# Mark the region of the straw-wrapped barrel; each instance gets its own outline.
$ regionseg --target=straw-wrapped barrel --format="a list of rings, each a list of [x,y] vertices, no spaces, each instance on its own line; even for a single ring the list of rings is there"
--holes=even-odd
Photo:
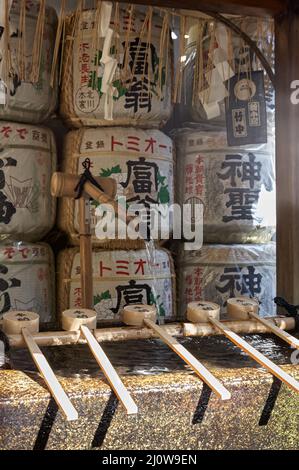
[[[227,300],[232,297],[249,296],[257,298],[260,302],[260,316],[275,316],[275,305],[273,301],[276,291],[276,258],[275,243],[260,245],[204,245],[200,251],[181,251],[178,263],[178,280],[179,318],[186,318],[187,305],[191,302],[200,300],[213,302],[221,306],[221,313],[225,314],[227,310]]]
[[[63,169],[67,173],[78,175],[83,172],[82,164],[88,157],[91,165],[91,171],[94,177],[106,177],[113,178],[117,184],[116,199],[125,198],[126,200],[119,201],[128,209],[134,205],[142,205],[146,209],[153,205],[160,205],[163,213],[173,202],[173,147],[171,139],[158,130],[145,130],[130,128],[111,127],[113,128],[85,128],[69,132],[65,141]],[[79,224],[78,218],[79,212],[79,202],[69,198],[62,198],[59,203],[58,223],[60,228],[67,233],[73,244],[78,244]],[[136,248],[144,246],[142,241],[129,239],[129,233],[112,239],[103,234],[101,238],[95,237],[95,226],[101,219],[100,215],[96,217],[95,212],[98,204],[91,202],[91,224],[93,235],[92,240],[95,245],[117,248]],[[167,238],[167,233],[163,236]],[[159,229],[157,234],[159,238]]]
[[[57,81],[51,86],[51,76],[57,24],[57,18],[55,9],[47,7],[39,16],[41,2],[35,0],[24,2],[20,0],[12,0],[8,16],[9,36],[5,35],[5,21],[0,25],[3,29],[0,40],[0,119],[31,123],[40,123],[46,120],[55,110],[57,99]],[[5,8],[3,0],[0,5],[3,12]]]
[[[5,239],[9,237],[16,240],[29,241],[38,241],[51,229],[54,224],[56,212],[56,201],[51,195],[50,189],[51,177],[56,168],[56,147],[53,133],[47,128],[9,122],[0,122],[0,147],[1,151],[0,162],[0,238]]]
[[[146,304],[156,304],[160,317],[167,320],[175,320],[175,279],[173,263],[170,255],[165,249],[156,249],[153,260],[145,250],[129,251],[102,251],[98,249],[93,249],[93,282],[94,308],[97,313],[97,323],[121,323],[122,308],[127,305]],[[81,307],[80,262],[80,254],[77,248],[63,250],[59,255],[58,260],[57,294],[58,300],[58,311],[60,316],[64,310]]]
[[[75,12],[66,19],[66,28],[63,63],[61,106],[61,114],[71,126],[135,125],[142,127],[159,127],[170,117],[171,107],[171,62],[169,30],[163,26],[163,20],[151,9],[145,14],[136,7],[132,6],[128,8],[115,3],[111,11],[109,4],[105,2],[99,11],[95,9]]]
[[[5,313],[12,311],[31,311],[40,315],[40,323],[53,323],[55,320],[55,301],[54,272],[55,272],[53,255],[49,246],[43,243],[33,244],[19,242],[13,243],[2,243],[0,246],[0,320]]]
[[[177,134],[178,154],[177,186],[181,204],[203,204],[203,231],[205,243],[265,243],[271,240],[275,230],[276,219],[275,206],[275,189],[274,140],[270,136],[268,144],[234,147],[227,147],[226,134],[222,131],[212,131],[206,132],[193,129],[183,129]]]

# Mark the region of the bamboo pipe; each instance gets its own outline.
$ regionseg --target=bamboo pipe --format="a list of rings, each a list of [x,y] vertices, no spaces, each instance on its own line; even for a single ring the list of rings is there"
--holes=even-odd
[[[57,379],[47,360],[39,348],[30,332],[29,332],[27,328],[22,328],[22,335],[25,343],[36,366],[41,374],[43,378],[46,383],[49,390],[63,414],[68,421],[73,421],[78,419],[78,414],[72,403]]]
[[[88,181],[85,182],[84,187],[84,192],[82,196],[89,197],[102,204],[110,205],[114,210],[118,218],[127,223],[132,219],[127,216],[126,211],[114,200],[116,188],[115,183],[111,178],[100,178],[100,184],[103,189],[103,192],[98,188]],[[66,197],[75,198],[76,194],[75,189],[80,180],[80,176],[76,176],[58,172],[53,174],[51,182],[51,193],[53,197]]]
[[[89,200],[82,197],[79,200],[79,226],[80,248],[80,270],[81,288],[82,296],[81,305],[83,309],[93,309],[93,289],[92,266],[92,253],[91,232],[90,221]]]
[[[120,341],[157,338],[158,336],[154,331],[147,328],[121,327],[112,327],[97,329],[93,333],[98,342],[116,342]],[[36,343],[41,347],[58,346],[80,344],[86,344],[86,340],[82,336],[79,331],[50,331],[48,332],[42,332],[32,335]],[[203,337],[221,335],[223,334],[217,330],[209,323],[196,324],[188,323],[173,323],[160,326],[162,330],[173,336],[180,337],[184,336],[191,337]],[[256,321],[250,320],[246,321],[222,321],[222,324],[227,326],[236,333],[243,334],[247,333],[254,334],[260,334],[271,333],[271,331],[267,326],[263,325]],[[275,317],[267,320],[285,330],[293,330],[295,326],[295,319],[288,317]],[[11,348],[21,348],[25,346],[24,338],[20,335],[7,335]]]
[[[215,328],[220,330],[226,337],[266,369],[272,374],[292,389],[297,392],[299,392],[299,382],[291,376],[285,372],[281,368],[271,361],[239,336],[224,325],[220,321],[210,318],[209,321]]]
[[[138,413],[138,408],[127,389],[124,385],[122,381],[105,353],[91,332],[86,326],[82,325],[81,330],[95,359],[103,372],[111,387],[120,401],[121,401],[124,406],[126,410],[128,415],[133,415]]]

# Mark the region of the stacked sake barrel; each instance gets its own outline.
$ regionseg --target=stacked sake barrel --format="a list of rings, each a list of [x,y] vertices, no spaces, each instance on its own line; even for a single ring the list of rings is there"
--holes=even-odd
[[[164,46],[161,57],[160,39],[162,28],[162,19],[151,11],[144,14],[138,7],[126,7],[104,2],[100,12],[96,10],[87,10],[70,15],[66,21],[66,41],[64,47],[64,54],[60,113],[68,125],[76,129],[69,132],[65,140],[63,163],[63,170],[68,173],[79,175],[83,172],[82,164],[88,157],[93,176],[111,178],[115,183],[117,201],[125,200],[124,207],[131,208],[137,204],[149,205],[154,203],[166,208],[173,202],[173,145],[171,140],[158,129],[169,118],[171,110],[171,73],[170,50],[166,52]],[[98,228],[102,219],[99,214],[100,206],[93,201],[90,206],[92,228],[94,305],[99,323],[116,323],[120,321],[120,314],[123,307],[133,303],[158,304],[161,316],[171,320],[174,314],[173,267],[169,253],[159,249],[155,251],[154,262],[141,241],[104,233],[100,236]],[[59,257],[58,308],[60,312],[68,308],[81,306],[80,263],[78,248],[63,250]],[[76,247],[79,243],[78,203],[71,199],[62,199],[59,203],[58,225],[68,236],[70,244]]]
[[[166,320],[175,320],[175,301],[173,293],[175,286],[175,274],[172,260],[167,250],[160,248],[155,250],[155,264],[153,268],[149,263],[148,255],[145,249],[133,250],[105,250],[93,247],[93,268],[94,309],[97,313],[97,321],[103,324],[119,323],[121,319],[121,313],[124,306],[131,304],[156,304],[161,316]],[[58,311],[62,312],[70,308],[80,308],[81,304],[80,263],[80,254],[78,248],[69,248],[61,252],[58,258],[57,298],[58,302]]]
[[[1,150],[0,161],[0,293],[0,321],[3,314],[11,310],[33,311],[39,314],[42,324],[55,321],[55,295],[53,254],[49,246],[40,242],[54,225],[56,213],[56,204],[50,193],[51,176],[56,169],[56,145],[52,132],[39,124],[50,116],[56,107],[57,87],[50,87],[50,78],[56,31],[57,18],[54,9],[46,9],[44,30],[41,42],[41,60],[38,82],[32,82],[33,65],[32,54],[39,14],[40,2],[27,2],[25,16],[22,2],[13,0],[9,14],[9,44],[11,65],[9,74],[4,73],[7,60],[7,48],[4,40],[5,32],[1,35],[0,46],[1,60],[0,69],[0,146]],[[20,15],[24,20],[20,22]]]
[[[261,311],[263,315],[273,315],[273,299],[275,295],[275,245],[271,241],[275,231],[275,184],[273,138],[270,134],[267,144],[244,146],[237,148],[227,147],[225,131],[201,131],[197,129],[185,129],[178,134],[178,178],[179,198],[181,204],[201,204],[203,208],[203,248],[195,252],[182,250],[179,259],[179,295],[180,315],[185,315],[185,307],[188,302],[199,299],[212,301],[221,304],[222,314],[226,312],[226,298],[242,295],[257,297],[261,302]]]

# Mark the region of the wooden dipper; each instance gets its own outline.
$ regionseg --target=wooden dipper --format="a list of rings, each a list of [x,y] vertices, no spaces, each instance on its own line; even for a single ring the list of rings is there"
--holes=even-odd
[[[123,308],[122,319],[127,325],[141,327],[143,324],[152,330],[186,363],[192,368],[201,379],[204,382],[223,400],[231,399],[231,394],[192,354],[172,336],[163,330],[160,326],[156,325],[157,310],[154,306],[144,305],[130,305]]]

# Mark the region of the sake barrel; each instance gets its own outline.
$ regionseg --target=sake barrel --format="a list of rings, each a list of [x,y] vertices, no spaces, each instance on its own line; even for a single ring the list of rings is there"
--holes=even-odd
[[[56,147],[53,133],[49,129],[25,124],[19,124],[0,120],[0,147],[1,151],[0,160],[0,238],[4,239],[8,237],[12,239],[30,241],[38,241],[51,229],[54,224],[56,213],[56,200],[51,197],[50,188],[51,177],[56,168]]]
[[[165,44],[160,48],[162,28],[162,19],[154,12],[150,19],[137,7],[132,7],[132,16],[127,6],[114,4],[111,13],[107,5],[102,9],[98,19],[96,10],[87,10],[81,13],[75,13],[66,18],[66,39],[64,49],[61,102],[60,111],[66,122],[74,127],[89,126],[133,125],[143,127],[159,127],[170,117],[171,109],[171,52],[168,35],[164,40]],[[94,28],[97,24],[98,32]]]
[[[144,304],[148,305],[156,304],[160,317],[170,320],[175,319],[175,296],[174,292],[175,278],[173,264],[170,254],[164,249],[155,249],[154,260],[147,256],[146,250],[126,251],[121,250],[111,251],[106,251],[93,248],[92,262],[93,270],[93,281],[94,309],[97,313],[97,322],[104,324],[120,323],[123,308],[128,305]],[[78,248],[71,248],[62,251],[58,257],[58,272],[57,287],[58,309],[59,315],[65,310],[72,308],[81,308],[80,261],[80,256]]]
[[[239,74],[243,72],[248,74],[252,71],[263,70],[262,66],[250,46],[235,32],[222,23],[214,22],[214,28],[210,27],[211,21],[206,19],[197,20],[189,18],[186,27],[186,34],[184,72],[184,79],[183,94],[180,107],[183,121],[190,120],[194,122],[205,122],[210,121],[225,124],[225,99],[230,92],[227,81],[234,73]],[[248,35],[251,40],[255,41],[270,65],[274,68],[274,19],[243,16],[235,16],[228,18],[231,22]],[[269,122],[274,126],[274,112],[275,106],[274,89],[265,71],[264,78],[265,97]],[[203,105],[199,95],[199,91],[209,90],[204,94],[204,101],[208,104]],[[198,43],[200,37],[202,37],[202,57],[200,57],[200,49]],[[201,76],[201,90],[198,89]],[[215,48],[210,43],[214,40]],[[215,70],[211,74],[211,67]]]
[[[5,313],[12,311],[32,311],[40,316],[40,323],[51,323],[55,321],[55,298],[54,261],[52,252],[49,246],[43,243],[35,244],[20,242],[13,243],[0,243],[0,320]]]
[[[142,129],[111,127],[113,128],[83,128],[79,130],[72,131],[66,136],[65,145],[64,162],[63,166],[66,173],[81,174],[83,170],[82,163],[89,157],[92,175],[113,178],[117,184],[116,198],[126,198],[127,209],[136,204],[153,205],[159,204],[166,209],[173,203],[173,147],[171,139],[158,130],[140,130]],[[68,198],[62,198],[59,202],[59,208],[58,223],[60,228],[68,234],[73,245],[78,243],[79,223],[78,224],[79,206],[78,201]],[[107,247],[122,248],[134,248],[143,247],[143,242],[136,240],[132,240],[128,238],[111,240],[103,234],[101,239],[96,238],[94,229],[100,218],[94,214],[98,205],[92,201],[90,209],[93,234],[92,240],[94,244]]]
[[[44,30],[42,39],[41,52],[41,62],[39,72],[39,79],[37,83],[32,83],[31,77],[33,57],[33,45],[36,40],[35,33],[37,25],[37,21],[40,5],[40,1],[34,1],[26,2],[25,24],[25,28],[23,32],[20,31],[20,10],[21,0],[13,0],[9,16],[10,37],[9,42],[12,63],[11,72],[8,83],[4,83],[5,76],[4,71],[4,59],[5,53],[4,34],[2,34],[0,41],[0,55],[2,59],[0,63],[0,119],[31,123],[39,123],[47,119],[53,112],[56,106],[57,98],[57,84],[52,88],[50,85],[50,80],[55,42],[57,22],[56,11],[52,8],[46,8],[46,14],[44,20]],[[24,40],[24,50],[19,55],[20,39],[21,33]],[[20,69],[20,58],[24,65],[24,74]]]
[[[178,150],[178,160],[177,183],[180,204],[203,204],[203,222],[204,242],[209,243],[263,243],[271,240],[275,231],[276,220],[275,205],[274,143],[270,138],[268,144],[227,148],[226,133],[219,131],[206,132],[188,128],[179,132],[177,136]]]
[[[274,243],[260,245],[204,245],[200,251],[181,251],[178,262],[179,310],[180,318],[185,318],[188,303],[199,300],[214,302],[221,306],[221,315],[225,314],[227,310],[227,300],[232,297],[249,296],[257,298],[260,302],[260,316],[275,316],[275,305],[273,301],[276,290],[276,247]]]

